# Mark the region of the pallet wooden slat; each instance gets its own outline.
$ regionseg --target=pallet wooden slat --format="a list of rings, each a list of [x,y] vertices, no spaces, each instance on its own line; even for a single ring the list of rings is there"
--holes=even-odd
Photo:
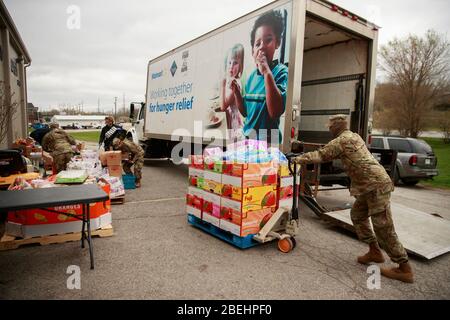
[[[29,238],[25,239],[12,237],[13,236],[4,235],[0,241],[0,251],[13,250],[25,245],[36,244],[43,246],[54,244],[66,243],[67,242],[81,241],[81,231],[76,233],[70,233],[58,235],[45,236],[39,237]],[[102,238],[106,237],[110,237],[114,235],[114,231],[112,225],[110,225],[105,227],[91,232],[91,237],[98,237]]]
[[[119,198],[114,198],[110,199],[111,201],[111,205],[121,205],[125,203],[125,197],[117,197]]]

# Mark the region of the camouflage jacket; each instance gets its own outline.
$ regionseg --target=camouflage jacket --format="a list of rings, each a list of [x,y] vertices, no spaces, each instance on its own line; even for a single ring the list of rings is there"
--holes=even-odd
[[[359,135],[348,130],[344,130],[338,137],[322,148],[317,151],[311,152],[296,158],[295,162],[304,164],[313,163],[317,163],[328,162],[336,159],[340,159],[347,174],[351,180],[351,186],[350,191],[353,196],[361,195],[376,190],[382,193],[392,192],[394,188],[392,181],[386,171],[373,156],[367,148],[365,143]]]
[[[42,146],[44,151],[49,152],[53,157],[61,155],[61,154],[73,152],[72,145],[76,145],[75,139],[67,134],[64,130],[60,129],[54,129],[45,135],[42,141]]]
[[[136,162],[137,160],[144,159],[144,150],[138,145],[127,139],[124,139],[121,146],[122,147],[117,148],[123,152],[121,153],[128,153],[132,162]]]

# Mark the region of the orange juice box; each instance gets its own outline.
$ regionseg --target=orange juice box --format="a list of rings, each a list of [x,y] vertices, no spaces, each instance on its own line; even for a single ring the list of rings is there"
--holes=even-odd
[[[206,159],[204,163],[204,170],[213,172],[221,174],[223,169],[223,161],[214,160],[208,159]]]
[[[288,164],[284,162],[279,164],[279,168],[278,173],[279,177],[284,178],[282,177],[287,177],[291,176],[291,175]]]
[[[222,175],[218,173],[210,171],[205,171],[204,174],[204,185],[203,183],[202,188],[206,191],[214,193],[218,195],[222,195]]]
[[[189,185],[191,186],[198,187],[200,188],[199,184],[203,184],[201,182],[199,183],[200,178],[204,178],[204,170],[191,167],[189,169]]]
[[[273,215],[275,211],[273,208],[267,208],[261,210],[248,212],[247,214],[243,215],[242,220],[241,233],[241,237],[245,237],[249,235],[253,235],[258,233],[270,219]]]
[[[284,177],[280,178],[280,182],[278,192],[278,208],[282,207],[290,209],[292,208],[293,195],[294,193],[293,176],[289,176],[291,177]],[[297,186],[296,184],[297,191],[299,190],[300,182],[300,176],[297,176]]]
[[[106,153],[105,151],[107,165],[110,166],[120,166],[122,163],[122,152],[120,151],[107,151]]]
[[[278,199],[279,201],[278,208],[283,207],[289,209],[293,208],[292,207],[293,201],[293,193],[294,189],[293,182],[293,178],[292,176],[290,177],[286,177],[280,178],[280,186],[278,190]]]
[[[193,168],[202,169],[204,168],[204,160],[203,155],[190,155],[189,158],[189,167]]]
[[[246,164],[234,163],[229,163],[225,162],[222,166],[222,171],[224,176],[235,177],[233,184],[235,185],[239,184],[244,188],[255,187],[267,185],[272,185],[277,183],[278,175],[278,167],[275,163],[271,162],[263,163],[250,163]]]
[[[233,234],[240,237],[244,237],[257,234],[262,228],[265,224],[272,216],[274,212],[274,208],[267,208],[262,210],[254,211],[250,211],[246,213],[238,213],[237,211],[233,211],[233,215],[232,219],[221,219],[220,224],[220,228]]]
[[[221,199],[221,221],[228,221],[229,223],[238,224],[239,226],[241,219],[241,214],[242,216],[240,202],[227,198],[223,197]]]
[[[203,203],[203,191],[195,187],[190,187],[189,186],[188,191],[186,198],[187,202],[187,213],[197,217],[197,218],[202,219]]]
[[[210,223],[215,226],[220,227],[220,221],[221,213],[220,215],[221,198],[220,196],[206,191],[203,191],[203,212],[202,219],[205,221]]]
[[[260,210],[264,208],[271,207],[276,207],[277,203],[277,185],[262,186],[260,187],[243,188],[238,185],[237,186],[232,183],[234,182],[227,179],[230,177],[223,177],[222,197],[231,199],[240,204],[238,209],[237,205],[234,209],[244,213],[250,211]]]
[[[82,204],[73,204],[69,205],[64,205],[56,207],[46,208],[55,212],[48,211],[44,209],[28,209],[8,212],[8,222],[10,222],[22,225],[43,225],[74,222],[79,220],[78,219],[64,215],[65,213],[81,217],[83,213],[83,208]],[[93,203],[89,204],[90,216],[91,220],[107,214],[111,212],[111,200],[106,200],[108,201]],[[110,193],[110,184],[106,184],[101,187],[109,196]]]

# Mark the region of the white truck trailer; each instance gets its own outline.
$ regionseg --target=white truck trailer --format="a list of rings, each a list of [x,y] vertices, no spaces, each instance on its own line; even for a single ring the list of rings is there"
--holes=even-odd
[[[226,77],[225,66],[227,53],[236,46],[244,50],[243,68],[239,78],[243,95],[250,95],[248,79],[256,69],[255,61],[252,55],[251,33],[257,19],[269,11],[275,11],[283,15],[284,29],[273,60],[287,67],[288,77],[284,88],[284,111],[277,121],[282,135],[281,150],[289,153],[292,140],[296,139],[310,143],[326,143],[332,138],[325,127],[329,115],[348,114],[352,129],[367,138],[374,97],[378,26],[327,1],[319,0],[277,0],[150,61],[148,67],[146,102],[132,104],[135,127],[129,134],[147,150],[147,157],[171,157],[172,149],[181,141],[205,145],[211,144],[226,145],[228,136],[226,131],[229,126],[226,112],[220,112],[221,84]],[[243,127],[249,127],[250,119],[242,118]]]

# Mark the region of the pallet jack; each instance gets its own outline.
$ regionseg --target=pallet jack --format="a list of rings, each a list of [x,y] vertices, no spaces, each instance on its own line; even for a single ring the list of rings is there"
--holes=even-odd
[[[287,155],[289,171],[293,177],[293,183],[294,187],[292,208],[281,207],[276,211],[268,222],[264,226],[257,235],[254,236],[254,240],[262,244],[277,240],[278,240],[278,249],[282,252],[287,254],[297,247],[295,237],[298,233],[299,227],[299,213],[298,208],[299,194],[299,190],[297,186],[297,180],[300,166],[292,162],[293,159],[302,154],[289,153]]]

